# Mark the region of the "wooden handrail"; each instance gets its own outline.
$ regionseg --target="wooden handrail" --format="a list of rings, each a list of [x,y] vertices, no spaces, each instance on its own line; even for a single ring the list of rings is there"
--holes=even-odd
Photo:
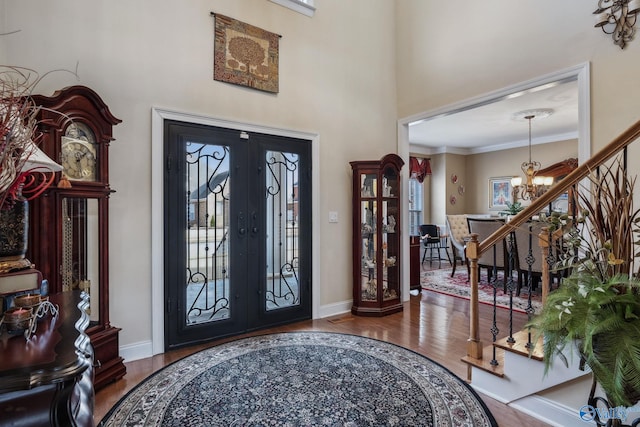
[[[637,139],[640,135],[640,119],[601,150],[578,167],[561,180],[558,184],[552,187],[523,210],[513,217],[511,221],[500,228],[481,242],[479,244],[478,257],[499,241],[507,236],[510,231],[524,223],[531,217],[537,214],[571,187],[586,177],[594,170],[615,155],[624,148]]]
[[[575,169],[554,186],[534,201],[511,220],[481,242],[478,242],[478,234],[472,234],[471,239],[467,244],[466,249],[467,259],[470,265],[470,323],[469,338],[467,342],[467,357],[473,359],[482,359],[482,353],[483,345],[480,339],[479,326],[478,287],[478,260],[481,255],[501,240],[506,238],[510,232],[524,223],[530,218],[538,213],[570,188],[586,177],[593,171],[640,137],[640,119],[596,154]],[[545,271],[543,263],[543,269],[546,275],[546,280],[543,276],[543,288],[548,288],[548,265]],[[548,243],[546,248],[541,244],[541,257],[546,258],[544,250],[549,251]],[[471,381],[471,368],[468,367],[468,380]],[[543,299],[546,299],[546,292],[543,291]]]

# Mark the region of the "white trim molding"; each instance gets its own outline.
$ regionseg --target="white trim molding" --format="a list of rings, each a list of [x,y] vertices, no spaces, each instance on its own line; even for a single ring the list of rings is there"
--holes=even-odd
[[[307,16],[311,17],[315,14],[314,0],[269,0],[272,2],[295,11]]]
[[[458,111],[467,110],[485,104],[521,91],[527,90],[567,79],[576,79],[578,86],[578,160],[580,164],[585,162],[591,155],[591,143],[590,78],[590,64],[586,62],[510,86],[476,97],[465,100],[428,111],[418,113],[408,117],[402,118],[397,121],[398,153],[407,164],[409,160],[410,146],[408,128],[411,123]],[[403,209],[403,232],[402,243],[403,247],[409,247],[409,234],[408,211]],[[401,206],[408,206],[408,180],[403,181]],[[402,278],[409,278],[409,257],[403,257],[402,264]],[[408,280],[403,280],[403,300],[407,301],[409,287]],[[457,154],[465,154],[461,152]]]
[[[165,352],[165,315],[164,282],[164,210],[163,206],[164,142],[164,120],[173,120],[259,133],[311,140],[312,168],[312,218],[319,218],[320,188],[319,169],[320,139],[319,134],[271,127],[216,118],[154,107],[151,111],[152,118],[151,189],[151,281],[152,351],[153,355]],[[321,299],[320,290],[320,267],[319,252],[321,236],[320,229],[320,221],[312,221],[312,271],[311,275],[312,285],[312,318],[318,318],[321,312],[319,303]]]

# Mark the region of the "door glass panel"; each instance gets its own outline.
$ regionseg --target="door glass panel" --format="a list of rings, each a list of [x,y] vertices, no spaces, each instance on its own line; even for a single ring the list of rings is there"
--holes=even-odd
[[[377,192],[377,174],[361,174],[360,178],[361,186],[361,202],[362,246],[361,301],[377,301],[378,297],[377,284],[377,270],[375,262],[378,249],[377,232],[377,220],[376,216],[377,206],[375,197]]]
[[[186,226],[186,293],[186,324],[191,325],[222,320],[230,318],[232,308],[230,304],[229,247],[228,233],[229,229],[230,188],[229,171],[229,146],[201,144],[192,142],[186,144],[187,150],[186,161],[187,165],[186,182],[187,189],[186,196],[187,211]]]
[[[266,266],[266,278],[265,309],[269,311],[300,305],[299,272],[299,249],[304,236],[300,236],[299,217],[299,154],[275,151],[266,151],[266,238],[265,242]]]
[[[88,311],[91,322],[99,322],[100,295],[99,288],[99,222],[98,199],[76,198],[70,198],[64,197],[62,201],[62,263],[61,267],[62,283],[62,290],[67,291],[75,289],[80,289],[90,294],[90,306]]]
[[[362,282],[361,288],[363,301],[377,301],[377,271],[375,263],[377,247],[377,232],[376,217],[375,213],[377,208],[375,199],[365,200],[363,198],[361,209],[362,217],[361,221],[362,225]]]
[[[363,198],[376,197],[377,187],[377,174],[362,174],[360,178],[361,184],[361,197]]]
[[[400,243],[399,234],[396,225],[399,210],[398,187],[399,184],[398,177],[392,168],[384,171],[383,184],[382,220],[383,252],[383,300],[392,300],[398,298],[400,290],[400,276],[399,267],[397,262],[399,254]]]

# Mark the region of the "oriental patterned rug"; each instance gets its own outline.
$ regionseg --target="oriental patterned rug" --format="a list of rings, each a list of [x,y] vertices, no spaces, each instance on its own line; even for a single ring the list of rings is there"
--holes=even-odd
[[[451,268],[433,270],[421,272],[421,288],[439,293],[466,299],[469,300],[470,285],[468,281],[468,275],[465,267],[458,267],[453,277],[451,277]],[[492,305],[494,296],[494,287],[486,280],[485,269],[479,281],[479,303]],[[496,306],[502,308],[509,308],[510,300],[509,292],[504,292],[504,288],[502,280],[502,273],[499,271],[499,280],[496,290]],[[513,292],[513,310],[526,313],[529,305],[529,294],[527,289],[523,288],[520,296],[516,296]],[[539,291],[533,290],[531,293],[531,307],[537,314],[542,306]]]
[[[415,352],[383,341],[351,335],[319,332],[292,332],[251,337],[219,345],[187,357],[168,366],[145,380],[117,403],[98,426],[399,426],[497,426],[495,420],[483,402],[469,386],[442,366]]]

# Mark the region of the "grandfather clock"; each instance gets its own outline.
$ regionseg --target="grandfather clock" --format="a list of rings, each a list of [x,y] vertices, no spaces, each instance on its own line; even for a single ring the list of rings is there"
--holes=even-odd
[[[122,121],[112,115],[108,107],[94,91],[84,86],[73,86],[58,91],[49,97],[37,95],[32,98],[40,108],[38,119],[43,136],[40,147],[46,154],[63,166],[63,171],[56,177],[57,181],[40,197],[33,200],[30,207],[29,258],[48,281],[52,293],[82,289],[90,294],[90,325],[87,331],[93,345],[95,370],[94,387],[99,388],[122,377],[127,372],[119,353],[119,329],[109,323],[109,241],[108,237],[109,215],[108,203],[112,190],[109,184],[108,148],[112,140],[112,127]]]

